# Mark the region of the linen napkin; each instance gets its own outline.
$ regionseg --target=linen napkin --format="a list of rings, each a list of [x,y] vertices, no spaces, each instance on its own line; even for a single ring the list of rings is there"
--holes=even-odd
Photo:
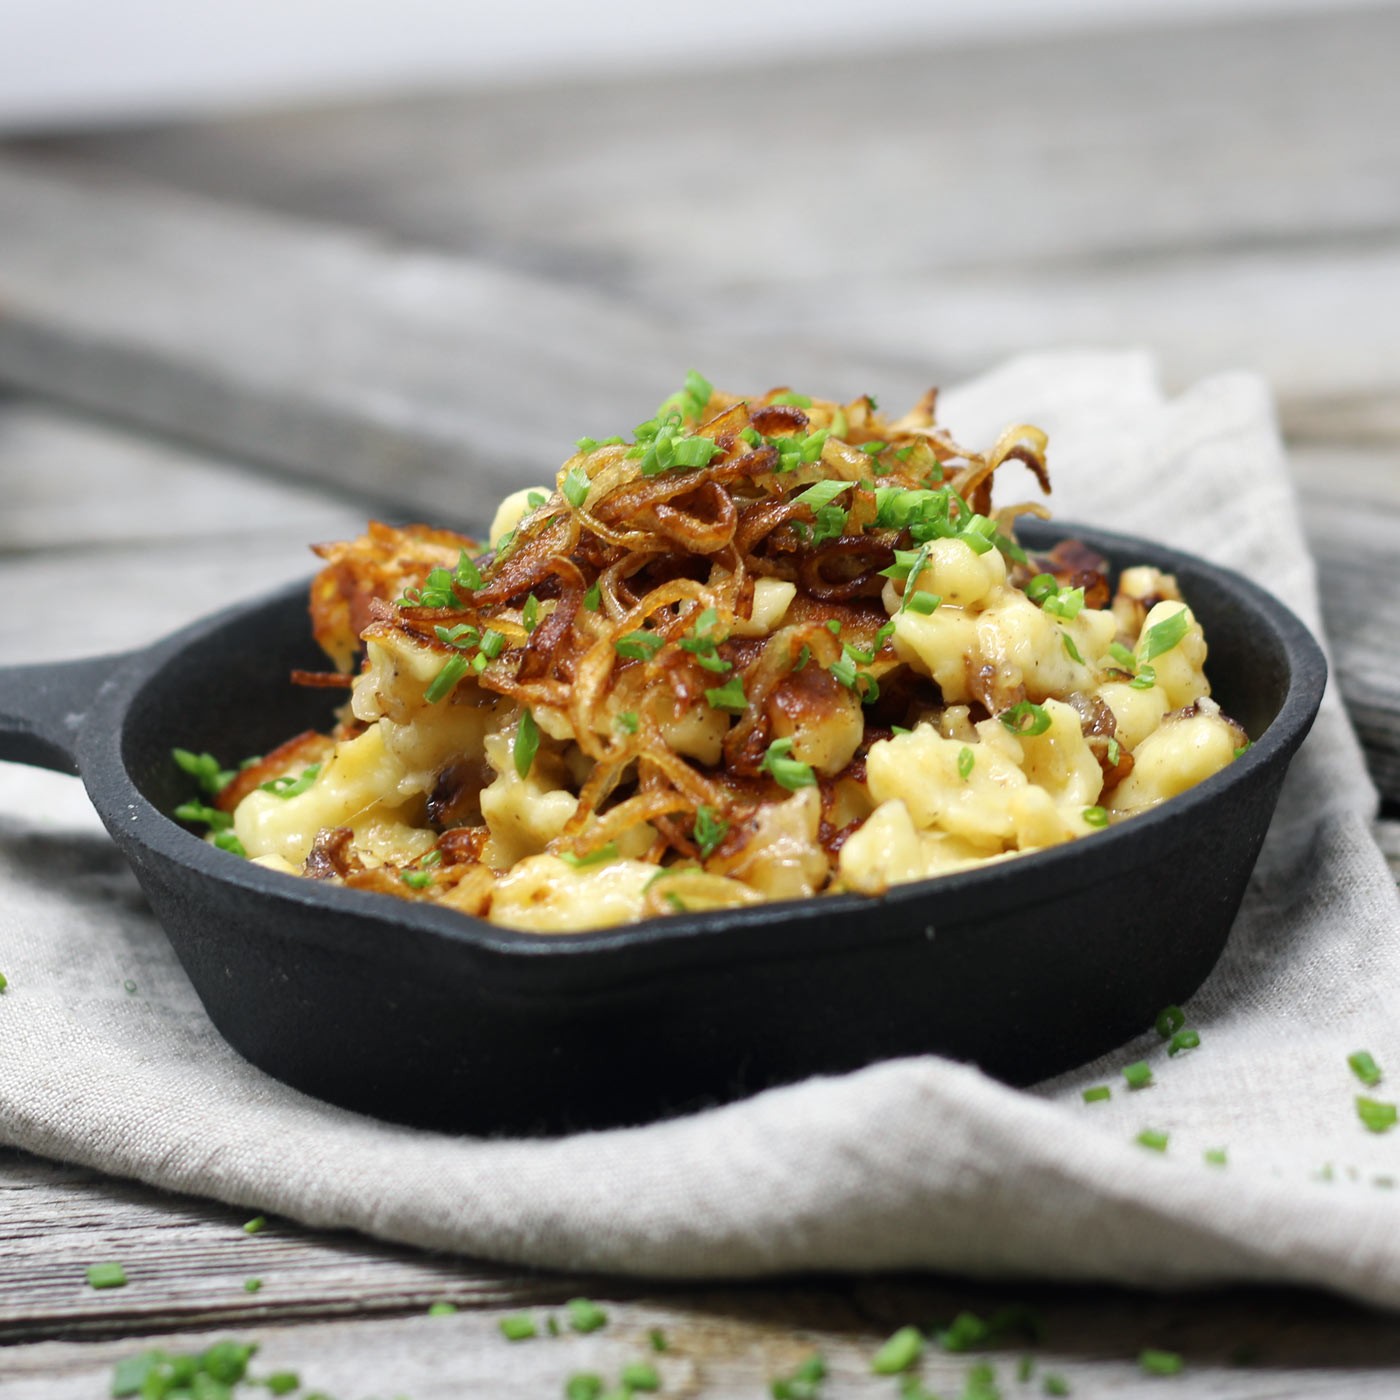
[[[482,1140],[430,1134],[369,1120],[304,1097],[246,1065],[213,1031],[137,888],[72,779],[0,765],[0,966],[12,984],[0,1000],[0,1142],[321,1226],[523,1264],[662,1276],[746,1276],[814,1269],[930,1268],[981,1276],[1041,1276],[1168,1286],[1259,1279],[1322,1285],[1381,1305],[1400,1306],[1400,1137],[1371,1134],[1358,1119],[1347,1053],[1363,1048],[1400,1077],[1400,900],[1368,829],[1375,798],[1337,695],[1332,691],[1298,759],[1221,964],[1186,1009],[1202,1045],[1172,1059],[1153,1031],[1096,1063],[1028,1092],[1012,1090],[967,1067],[928,1056],[792,1086],[680,1120],[551,1140]],[[1050,433],[1057,514],[1182,546],[1244,572],[1280,595],[1317,630],[1315,584],[1265,385],[1247,374],[1221,375],[1167,401],[1143,354],[1067,354],[1027,357],[945,396],[941,417],[969,443],[987,442],[1010,420],[1038,423]],[[1152,1063],[1155,1086],[1125,1094],[1119,1068],[1140,1057]],[[1170,1135],[1163,1154],[1134,1140],[1144,1127]],[[1084,1086],[1118,1083],[1109,1102],[1083,1103]],[[1206,1149],[1225,1149],[1226,1165],[1205,1161]]]

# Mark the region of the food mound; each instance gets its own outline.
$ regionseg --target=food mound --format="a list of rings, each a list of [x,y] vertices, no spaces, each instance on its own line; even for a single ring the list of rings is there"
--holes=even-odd
[[[1014,519],[1041,506],[991,507],[992,475],[1009,460],[1024,463],[1048,493],[1044,434],[1027,426],[1010,427],[985,456],[966,450],[935,424],[933,392],[901,419],[883,417],[870,397],[839,405],[780,389],[748,400],[717,392],[694,372],[631,441],[581,439],[552,490],[519,491],[500,506],[486,550],[449,530],[373,525],[362,539],[318,548],[327,564],[311,586],[313,630],[338,672],[297,676],[303,683],[354,686],[333,734],[303,734],[229,779],[216,796],[218,842],[282,871],[439,904],[521,930],[548,934],[841,890],[866,893],[1064,843],[1160,803],[1229,764],[1248,740],[1209,698],[1203,633],[1171,577],[1147,566],[1125,570],[1112,593],[1104,561],[1072,542],[1030,558],[1015,542]]]

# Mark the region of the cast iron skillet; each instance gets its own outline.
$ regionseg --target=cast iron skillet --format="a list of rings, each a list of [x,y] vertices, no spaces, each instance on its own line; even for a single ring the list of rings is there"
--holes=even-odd
[[[441,909],[269,872],[213,848],[166,816],[191,790],[169,757],[174,744],[230,757],[265,751],[302,728],[323,727],[338,695],[288,685],[288,669],[324,665],[310,636],[303,585],[223,612],[137,654],[0,671],[0,757],[81,774],[105,824],[127,857],[216,1027],[253,1064],[309,1094],[378,1116],[451,1131],[547,1131],[630,1122],[896,1056],[933,1052],[972,1062],[1015,1084],[1035,1081],[1102,1053],[1142,1030],[1165,1004],[1187,1000],[1215,963],[1240,903],[1289,762],[1317,712],[1327,668],[1316,642],[1278,601],[1237,575],[1166,549],[1094,530],[1024,521],[1023,534],[1034,549],[1072,535],[1107,556],[1115,568],[1147,562],[1174,572],[1206,632],[1214,696],[1257,742],[1227,770],[1157,810],[1063,847],[893,890],[880,899],[845,895],[653,920],[629,927],[556,937],[522,934]]]

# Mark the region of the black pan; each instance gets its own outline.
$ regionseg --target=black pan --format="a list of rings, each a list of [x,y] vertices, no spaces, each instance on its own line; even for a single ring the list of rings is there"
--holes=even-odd
[[[1327,669],[1317,643],[1279,602],[1241,577],[1178,552],[1094,530],[1025,521],[1022,532],[1034,549],[1070,534],[1107,556],[1115,568],[1147,562],[1175,573],[1208,638],[1214,696],[1257,742],[1228,769],[1159,809],[1062,847],[866,897],[843,895],[653,920],[628,927],[562,936],[525,935],[442,909],[269,872],[213,848],[166,816],[191,790],[169,755],[175,745],[229,757],[265,751],[299,730],[325,727],[338,694],[289,686],[288,669],[324,665],[310,635],[303,585],[221,613],[137,654],[0,671],[0,757],[81,774],[100,816],[129,861],[214,1023],[232,1046],[261,1069],[315,1096],[381,1117],[454,1131],[548,1131],[631,1122],[897,1056],[932,1052],[972,1062],[1013,1084],[1036,1081],[1100,1054],[1143,1030],[1165,1004],[1186,1000],[1214,966],[1242,897],[1290,760],[1316,716]]]

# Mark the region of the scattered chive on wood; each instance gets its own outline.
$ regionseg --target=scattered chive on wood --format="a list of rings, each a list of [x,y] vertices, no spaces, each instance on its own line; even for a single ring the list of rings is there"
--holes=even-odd
[[[1042,1390],[1044,1395],[1054,1397],[1067,1397],[1072,1393],[1068,1382],[1065,1377],[1057,1373],[1048,1373],[1043,1377]]]
[[[663,1353],[668,1350],[669,1343],[663,1330],[659,1328],[651,1328],[648,1333],[648,1341],[651,1348],[654,1352]]]
[[[288,1395],[299,1389],[301,1385],[300,1377],[296,1372],[286,1371],[272,1373],[260,1379],[259,1383],[268,1389],[271,1394],[279,1396]]]
[[[1365,1086],[1374,1087],[1381,1082],[1382,1073],[1376,1062],[1368,1051],[1360,1050],[1348,1055],[1347,1062],[1357,1079]]]
[[[442,1300],[431,1303],[426,1314],[431,1317],[436,1317],[454,1315],[458,1310],[456,1305],[449,1301]]]
[[[268,1223],[267,1218],[263,1215],[258,1215],[243,1224],[242,1229],[246,1234],[251,1235],[258,1233],[264,1229]]]
[[[569,1300],[565,1305],[570,1327],[575,1331],[584,1334],[590,1333],[604,1327],[608,1321],[606,1312],[592,1300],[582,1297]]]
[[[1139,1367],[1147,1374],[1159,1376],[1172,1376],[1180,1373],[1183,1368],[1183,1360],[1179,1353],[1150,1348],[1142,1350],[1138,1359]]]
[[[503,1336],[509,1341],[516,1342],[535,1338],[538,1334],[537,1326],[533,1317],[525,1312],[504,1317],[499,1320],[498,1326]]]
[[[1141,1146],[1163,1154],[1167,1149],[1169,1138],[1167,1133],[1152,1129],[1144,1129],[1137,1136],[1135,1140]]]
[[[906,1371],[917,1362],[924,1349],[924,1338],[916,1327],[906,1326],[899,1329],[879,1348],[871,1362],[871,1373],[882,1375],[893,1375]]]
[[[1105,1084],[1086,1088],[1082,1094],[1082,1098],[1085,1103],[1091,1103],[1105,1101],[1111,1099],[1111,1088]]]
[[[244,1280],[243,1288],[246,1293],[253,1294],[259,1292],[262,1286],[262,1280],[254,1276]]]
[[[604,1388],[604,1382],[599,1374],[588,1372],[577,1372],[570,1375],[565,1382],[564,1393],[567,1400],[599,1400]]]
[[[620,1375],[620,1385],[624,1391],[642,1391],[653,1392],[662,1388],[659,1375],[653,1366],[646,1362],[633,1362],[624,1366]]]
[[[125,1286],[128,1281],[123,1265],[118,1262],[106,1262],[89,1266],[86,1272],[87,1281],[90,1287],[97,1290],[117,1288]]]

